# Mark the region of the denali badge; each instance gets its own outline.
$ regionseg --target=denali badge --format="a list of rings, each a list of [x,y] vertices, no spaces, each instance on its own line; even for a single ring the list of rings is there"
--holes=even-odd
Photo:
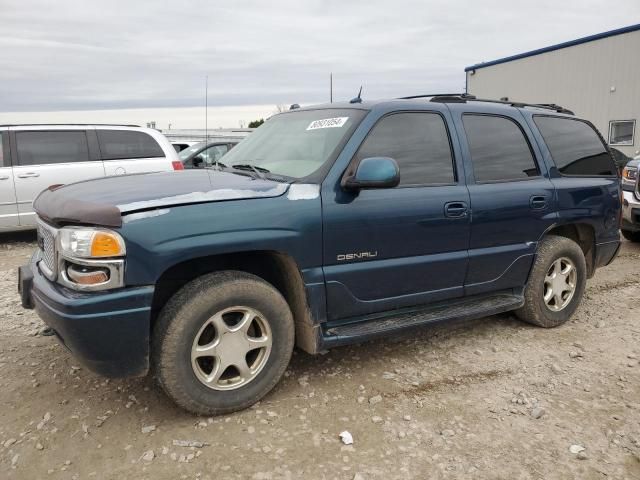
[[[378,253],[377,250],[373,252],[363,252],[355,253],[341,254],[337,255],[337,261],[359,260],[360,259],[368,259],[377,257]]]

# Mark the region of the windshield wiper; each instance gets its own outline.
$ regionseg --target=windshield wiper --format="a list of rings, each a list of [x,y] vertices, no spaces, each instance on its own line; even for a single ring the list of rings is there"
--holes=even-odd
[[[256,166],[249,164],[235,164],[231,167],[238,170],[249,170],[254,172],[261,179],[266,179],[265,173],[271,173],[268,169],[261,167]]]
[[[204,167],[204,168],[211,169],[215,169],[221,171],[226,168],[228,168],[224,163],[217,161],[212,165]]]

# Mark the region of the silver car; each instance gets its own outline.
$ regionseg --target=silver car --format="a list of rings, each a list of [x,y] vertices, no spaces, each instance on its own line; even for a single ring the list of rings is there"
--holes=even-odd
[[[156,130],[134,126],[102,125],[1,125],[0,130],[0,231],[6,231],[35,228],[35,215],[32,208],[32,202],[41,191],[53,185],[66,184],[93,178],[123,174],[184,169],[177,153],[165,136]]]

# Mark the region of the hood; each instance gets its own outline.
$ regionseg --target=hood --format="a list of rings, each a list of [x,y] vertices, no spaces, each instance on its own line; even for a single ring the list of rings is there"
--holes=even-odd
[[[118,227],[122,225],[122,215],[136,211],[189,204],[219,201],[276,197],[285,193],[290,185],[268,180],[263,180],[233,173],[211,170],[184,170],[184,171],[153,173],[108,177],[76,183],[60,187],[53,186],[41,193],[34,202],[34,209],[40,217],[54,224],[79,223]]]

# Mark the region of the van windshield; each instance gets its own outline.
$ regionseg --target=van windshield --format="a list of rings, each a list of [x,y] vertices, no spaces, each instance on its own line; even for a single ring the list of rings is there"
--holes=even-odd
[[[341,148],[367,112],[356,109],[319,109],[286,112],[272,117],[223,157],[222,162],[226,167],[256,170],[268,176],[270,174],[298,179],[308,176],[321,169],[325,163],[335,155],[337,149]]]

